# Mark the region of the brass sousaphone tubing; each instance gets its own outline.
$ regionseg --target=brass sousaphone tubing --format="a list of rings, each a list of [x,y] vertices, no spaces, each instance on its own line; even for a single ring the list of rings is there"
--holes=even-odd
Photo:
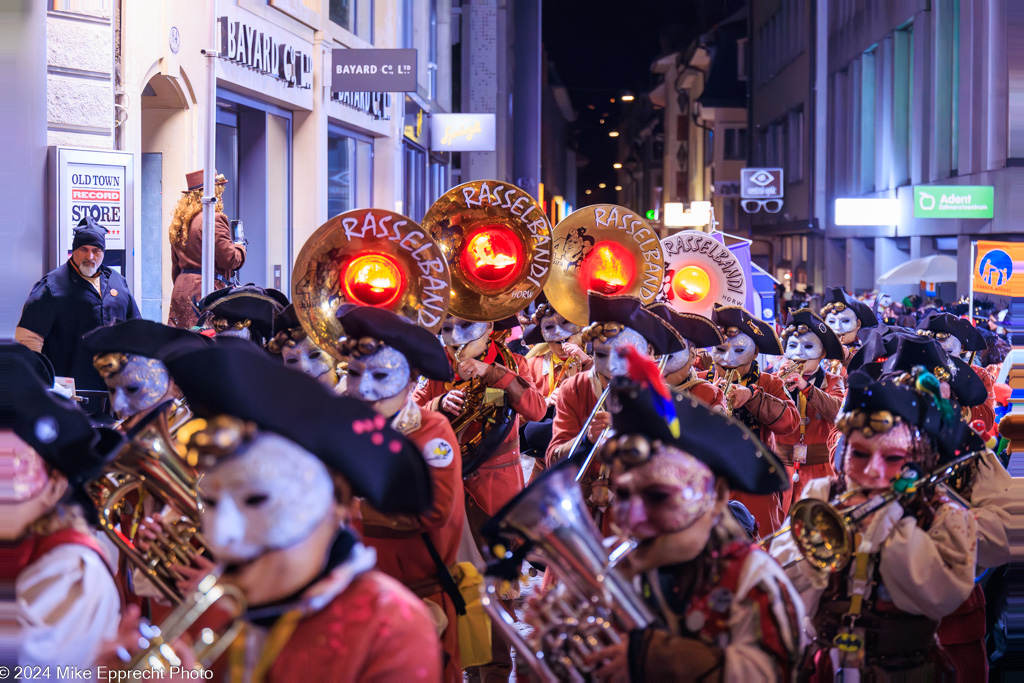
[[[338,360],[345,360],[338,343],[345,333],[335,314],[341,305],[348,303],[381,307],[400,315],[435,333],[441,328],[448,307],[451,293],[451,275],[446,261],[439,246],[420,225],[400,214],[380,209],[357,209],[340,214],[323,224],[304,244],[296,260],[293,275],[292,297],[297,316],[303,328],[315,344]]]
[[[639,298],[645,304],[652,303],[661,289],[665,272],[665,256],[657,233],[644,219],[625,207],[608,204],[586,206],[574,212],[556,225],[553,234],[553,270],[544,291],[548,300],[558,313],[573,323],[584,326],[590,323],[586,294],[592,289],[604,294],[627,295]]]
[[[551,226],[541,207],[527,192],[511,184],[493,180],[479,180],[463,184],[449,190],[430,207],[423,219],[424,228],[438,244],[451,270],[452,290],[449,313],[461,319],[479,322],[492,322],[506,318],[524,309],[542,292],[551,272]]]

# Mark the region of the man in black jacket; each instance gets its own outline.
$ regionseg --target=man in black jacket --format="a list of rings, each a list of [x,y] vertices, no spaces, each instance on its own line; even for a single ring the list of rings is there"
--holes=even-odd
[[[44,276],[33,288],[24,305],[22,315],[16,330],[17,341],[45,355],[53,365],[56,376],[74,377],[76,389],[105,391],[104,382],[92,364],[92,354],[82,342],[82,335],[98,327],[142,317],[124,278],[118,273],[103,265],[106,229],[88,217],[75,228],[71,254],[68,261]],[[85,406],[88,412],[99,410],[99,402],[91,401]]]

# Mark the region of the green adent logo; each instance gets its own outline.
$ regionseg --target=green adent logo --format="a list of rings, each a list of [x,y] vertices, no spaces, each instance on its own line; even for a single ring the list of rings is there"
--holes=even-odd
[[[972,218],[989,219],[994,217],[994,186],[919,186],[914,188],[914,218]]]

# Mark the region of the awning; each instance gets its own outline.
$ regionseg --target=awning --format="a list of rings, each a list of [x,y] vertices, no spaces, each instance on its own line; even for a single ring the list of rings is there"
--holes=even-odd
[[[931,283],[946,282],[955,282],[957,278],[957,259],[946,255],[933,255],[908,261],[890,270],[877,279],[877,284],[885,285],[917,284],[922,281]]]

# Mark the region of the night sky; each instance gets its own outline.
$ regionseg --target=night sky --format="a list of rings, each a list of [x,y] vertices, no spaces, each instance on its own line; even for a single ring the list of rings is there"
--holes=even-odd
[[[613,189],[616,171],[611,167],[616,160],[618,145],[607,133],[616,127],[626,107],[641,106],[639,97],[655,84],[649,67],[657,58],[672,51],[684,50],[690,42],[741,3],[724,0],[545,0],[543,7],[543,34],[544,46],[558,76],[568,90],[577,114],[576,137],[581,164],[578,174],[578,206],[599,202],[618,203]],[[628,91],[639,99],[624,104],[618,99]],[[601,181],[609,186],[603,191],[597,188]],[[588,188],[594,191],[589,197],[583,193]]]

